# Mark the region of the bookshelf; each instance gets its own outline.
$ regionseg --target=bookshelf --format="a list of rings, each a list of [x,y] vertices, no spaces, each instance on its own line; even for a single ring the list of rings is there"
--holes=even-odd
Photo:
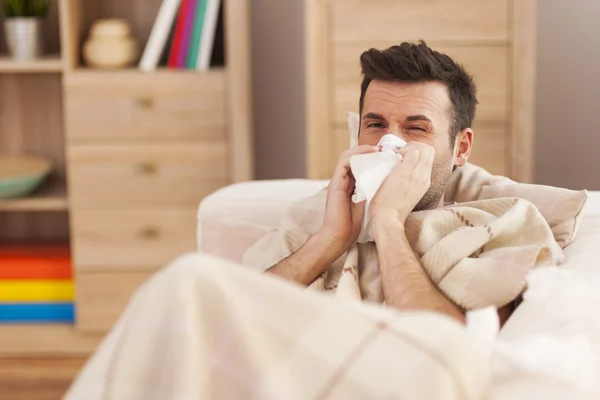
[[[253,179],[250,64],[249,0],[223,0],[223,34],[225,62],[205,72],[170,69],[163,66],[152,72],[142,72],[136,66],[115,70],[91,69],[82,62],[82,46],[94,21],[101,18],[121,18],[127,20],[143,51],[162,0],[54,0],[44,28],[46,55],[34,62],[18,63],[9,58],[0,32],[0,140],[0,153],[41,155],[53,161],[53,173],[36,193],[25,198],[0,200],[0,246],[38,244],[61,247],[68,245],[73,259],[76,319],[74,324],[0,324],[0,357],[87,357],[108,330],[136,287],[168,262],[184,252],[195,250],[196,208],[202,197],[228,184]]]

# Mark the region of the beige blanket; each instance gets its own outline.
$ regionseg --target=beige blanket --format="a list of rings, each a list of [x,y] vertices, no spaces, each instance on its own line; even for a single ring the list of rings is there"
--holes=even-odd
[[[533,268],[561,263],[563,259],[562,250],[555,240],[548,224],[535,206],[526,200],[513,198],[498,198],[457,204],[440,209],[412,213],[406,223],[406,234],[412,248],[432,280],[444,294],[463,309],[474,309],[489,306],[501,307],[512,301],[524,290],[526,274]],[[244,258],[244,263],[263,271],[296,251],[321,227],[326,201],[326,191],[295,204],[283,219],[279,230],[265,237],[249,249]],[[319,290],[336,291],[338,296],[359,298],[380,303],[384,300],[378,264],[376,247],[374,243],[354,245],[347,253],[333,264],[311,287]]]
[[[305,289],[269,275],[257,273],[215,257],[193,254],[178,259],[137,290],[122,317],[84,368],[66,395],[65,400],[192,400],[283,399],[288,400],[419,399],[467,400],[486,398],[490,376],[489,347],[457,322],[439,314],[424,312],[400,312],[364,302],[338,301],[330,296]]]

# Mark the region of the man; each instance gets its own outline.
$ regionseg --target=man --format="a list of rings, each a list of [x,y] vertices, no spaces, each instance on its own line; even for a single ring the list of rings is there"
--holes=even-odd
[[[354,179],[350,170],[349,160],[352,155],[379,151],[376,145],[383,135],[393,133],[409,143],[399,151],[403,158],[382,185],[371,205],[371,214],[385,299],[388,305],[407,310],[414,309],[432,310],[447,314],[462,321],[464,317],[462,310],[449,300],[434,286],[410,247],[404,231],[404,224],[411,211],[432,209],[443,206],[445,186],[452,174],[453,169],[465,165],[470,154],[473,140],[472,123],[477,102],[475,84],[464,68],[446,55],[436,52],[422,42],[416,44],[406,43],[383,50],[370,49],[361,55],[363,79],[361,89],[359,146],[343,153],[336,166],[328,189],[327,204],[322,228],[295,253],[271,267],[267,272],[304,285],[309,285],[347,251],[356,241],[361,229],[365,203],[353,204],[351,198],[354,188]]]

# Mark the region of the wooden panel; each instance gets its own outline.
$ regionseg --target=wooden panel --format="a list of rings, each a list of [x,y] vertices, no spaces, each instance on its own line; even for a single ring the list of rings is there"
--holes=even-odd
[[[252,128],[252,108],[251,97],[252,89],[250,9],[250,0],[226,0],[225,5],[225,18],[227,33],[225,37],[226,42],[227,78],[227,95],[230,150],[231,178],[233,182],[252,180],[254,176],[254,158]]]
[[[331,150],[334,144],[328,141],[331,109],[330,87],[333,83],[330,68],[331,64],[330,31],[330,18],[329,2],[320,0],[305,0],[306,61],[306,103],[307,175],[309,179],[330,179],[329,166],[331,155]]]
[[[126,139],[130,138],[145,139],[155,138],[166,139],[184,138],[201,139],[225,138],[225,129],[224,70],[214,70],[204,74],[162,71],[158,73],[146,74],[132,71],[114,72],[102,72],[90,71],[68,74],[65,78],[65,98],[67,138],[71,140],[78,139]]]
[[[459,63],[463,64],[468,73],[473,75],[478,88],[478,96],[479,104],[477,108],[476,121],[481,122],[496,122],[505,123],[507,119],[507,110],[509,95],[509,69],[508,48],[504,46],[492,47],[461,47],[446,45],[431,47],[450,56]],[[360,92],[361,76],[359,57],[364,50],[373,47],[383,49],[396,44],[388,41],[366,42],[362,41],[357,43],[336,45],[334,51],[334,88],[335,113],[334,120],[339,124],[346,124],[346,111],[358,112]]]
[[[506,127],[482,127],[474,126],[474,146],[469,161],[470,162],[484,168],[494,174],[504,175],[508,174],[508,136]],[[349,148],[350,144],[350,139],[348,130],[345,126],[332,129],[332,138],[336,146],[330,163],[328,166],[330,175],[332,173],[337,159],[341,153]]]
[[[423,39],[427,41],[500,42],[508,42],[509,0],[350,0],[332,0],[334,24],[333,39],[338,42],[375,41],[383,38],[399,42]]]
[[[536,58],[537,32],[537,0],[513,0],[512,41],[512,86],[511,147],[510,177],[516,181],[525,182],[533,182],[534,176],[534,160],[535,106]]]
[[[80,53],[79,49],[82,30],[82,0],[58,0],[60,17],[60,30],[61,52],[65,68],[68,71],[75,69],[79,63],[79,57]]]
[[[509,173],[508,168],[508,153],[509,149],[507,128],[503,127],[480,127],[474,126],[474,136],[473,147],[469,162],[482,167],[491,173],[505,176]]]
[[[77,292],[77,327],[78,331],[105,333],[109,331],[124,310],[132,294],[139,285],[150,277],[151,273],[94,273],[84,272],[77,274],[76,282]]]
[[[64,177],[65,164],[64,159],[64,142],[62,130],[62,92],[60,75],[50,74],[29,74],[25,75],[11,74],[0,74],[0,152],[11,154],[29,154],[47,157],[55,167],[55,176]]]
[[[36,212],[34,213],[22,211],[23,212],[10,211],[12,212],[0,212],[0,243],[16,241],[17,242],[25,241],[30,242],[34,241],[55,242],[63,243],[69,239],[69,221],[67,212],[58,212],[54,211],[48,212]]]
[[[82,206],[121,207],[139,205],[164,205],[173,204],[196,206],[203,197],[227,184],[226,161],[226,145],[224,141],[213,141],[200,144],[145,145],[88,145],[68,146],[68,157],[70,166],[69,186],[71,206]]]
[[[71,213],[72,225],[74,263],[78,271],[155,271],[183,253],[195,250],[196,224],[196,207],[187,209],[169,209],[157,208],[145,209],[93,210],[74,209]]]
[[[27,358],[23,357],[14,357],[6,358],[0,357],[0,398],[14,400],[52,400],[61,399],[84,364],[87,357],[75,357],[71,358],[61,357],[52,358],[44,357]]]
[[[74,326],[67,324],[26,324],[22,325],[10,324],[0,325],[0,357],[13,356],[34,356],[38,357],[51,356],[87,356],[96,348],[103,336],[99,334],[78,332]]]

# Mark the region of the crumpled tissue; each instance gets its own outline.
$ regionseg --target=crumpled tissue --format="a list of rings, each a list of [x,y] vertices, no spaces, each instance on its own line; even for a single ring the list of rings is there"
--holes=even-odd
[[[381,138],[378,144],[381,148],[381,152],[355,155],[351,157],[350,162],[351,171],[355,179],[355,191],[351,199],[355,203],[366,201],[365,212],[362,228],[357,242],[360,243],[374,242],[374,236],[372,230],[370,214],[370,203],[385,179],[390,173],[396,164],[403,159],[401,155],[396,153],[396,150],[403,147],[407,144],[404,140],[392,134],[387,134]]]

